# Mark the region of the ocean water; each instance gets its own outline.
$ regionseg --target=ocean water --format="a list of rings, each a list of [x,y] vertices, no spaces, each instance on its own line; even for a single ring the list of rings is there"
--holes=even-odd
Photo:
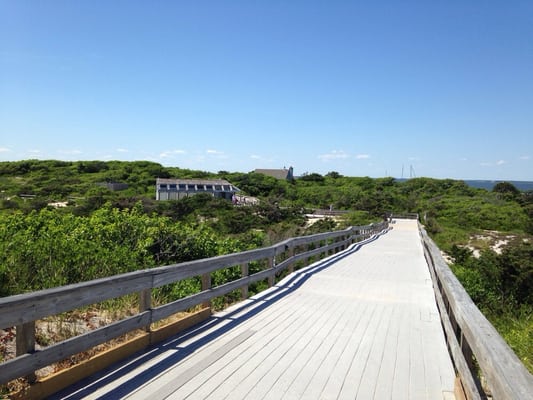
[[[480,188],[485,189],[491,191],[496,184],[500,182],[505,182],[503,181],[479,180],[463,180],[467,185],[476,188]],[[514,186],[521,191],[533,191],[533,181],[504,181],[510,183]]]
[[[500,182],[508,182],[515,186],[519,190],[524,192],[529,191],[533,191],[533,181],[515,181],[511,180],[507,181],[497,180],[463,180],[467,185],[474,188],[478,188],[485,189],[491,191],[496,184]],[[409,179],[403,178],[397,178],[396,180],[401,182]]]

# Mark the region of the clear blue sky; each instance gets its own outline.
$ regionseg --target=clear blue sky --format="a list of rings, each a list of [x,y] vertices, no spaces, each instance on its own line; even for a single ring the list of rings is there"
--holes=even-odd
[[[151,160],[170,166],[217,172],[221,170],[248,172],[256,168],[294,167],[295,174],[336,171],[347,176],[393,177],[425,176],[439,178],[533,180],[533,1],[334,1],[247,0],[229,1],[0,0],[0,160],[41,159],[84,160]]]

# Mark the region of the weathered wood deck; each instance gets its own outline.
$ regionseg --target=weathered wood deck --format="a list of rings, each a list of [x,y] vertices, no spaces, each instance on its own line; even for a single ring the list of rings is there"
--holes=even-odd
[[[397,220],[391,231],[364,245],[357,244],[348,250],[325,259],[291,275],[267,291],[214,316],[203,324],[155,347],[150,351],[101,373],[53,397],[67,399],[87,398],[100,399],[328,399],[453,399],[455,374],[446,347],[428,268],[424,258],[416,220]]]

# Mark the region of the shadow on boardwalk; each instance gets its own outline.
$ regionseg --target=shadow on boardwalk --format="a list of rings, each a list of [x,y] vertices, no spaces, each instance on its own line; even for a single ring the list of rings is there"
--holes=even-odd
[[[338,261],[356,252],[363,246],[376,240],[389,231],[387,230],[366,240],[352,245],[346,250],[328,257],[289,275],[273,287],[250,298],[246,301],[232,307],[230,311],[220,316],[214,315],[203,322],[165,341],[152,346],[143,352],[110,367],[50,397],[49,399],[82,399],[107,386],[116,381],[120,383],[98,398],[108,400],[125,397],[167,370],[171,368],[199,349],[248,320],[302,286],[310,277],[334,264]],[[144,370],[143,365],[169,351],[176,352]],[[143,371],[126,380],[126,374],[133,373],[137,368]],[[198,340],[192,341],[198,335]],[[191,342],[183,345],[187,341]]]

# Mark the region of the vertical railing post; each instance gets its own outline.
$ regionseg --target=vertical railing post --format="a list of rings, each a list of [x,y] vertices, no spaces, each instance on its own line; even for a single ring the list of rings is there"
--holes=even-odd
[[[35,350],[35,320],[30,322],[16,326],[16,356],[18,357],[28,353],[33,353]],[[29,383],[34,383],[36,380],[36,376],[34,372],[26,376]]]
[[[461,331],[460,339],[460,343],[461,349],[467,364],[470,370],[474,373],[475,370],[473,354],[472,350],[469,344],[464,336]]]
[[[139,292],[139,313],[142,313],[151,309],[152,304],[151,303],[151,288],[148,288],[143,290]],[[145,332],[149,332],[150,330],[150,324],[149,324],[144,327]]]
[[[212,282],[211,281],[211,273],[207,273],[202,275],[201,279],[202,283],[202,291],[208,290],[211,289]],[[210,300],[202,303],[203,308],[210,308],[211,306],[211,302]]]
[[[295,248],[296,247],[292,246],[288,249],[288,258],[290,258],[294,257],[295,253]],[[293,273],[294,271],[294,264],[295,263],[291,262],[288,267],[288,273]]]
[[[273,272],[268,276],[268,287],[270,287],[274,286],[275,282],[275,271],[271,271]],[[275,260],[274,256],[268,258],[268,268],[271,269],[275,266]]]
[[[249,265],[246,261],[246,263],[241,264],[241,277],[245,277],[249,276]],[[249,288],[247,283],[246,285],[242,286],[241,289],[241,298],[244,300],[248,298],[249,292]]]

